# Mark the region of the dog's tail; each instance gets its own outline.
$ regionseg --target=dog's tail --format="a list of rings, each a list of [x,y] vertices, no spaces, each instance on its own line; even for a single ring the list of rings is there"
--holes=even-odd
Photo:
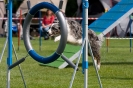
[[[97,41],[100,47],[102,47],[102,45],[105,39],[104,36],[100,35],[97,35],[98,39],[98,41]]]

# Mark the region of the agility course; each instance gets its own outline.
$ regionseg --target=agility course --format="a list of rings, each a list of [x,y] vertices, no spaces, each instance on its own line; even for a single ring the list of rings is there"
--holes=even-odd
[[[26,48],[28,52],[33,58],[39,62],[41,62],[46,63],[44,62],[48,63],[53,61],[58,58],[58,57],[64,50],[64,46],[63,48],[62,50],[60,47],[60,45],[57,50],[53,55],[57,56],[57,58],[53,58],[55,59],[51,58],[52,57],[54,56],[51,56],[50,59],[50,61],[48,61],[48,62],[44,60],[39,60],[43,57],[41,57],[37,55],[35,55],[37,54],[31,51],[33,50],[31,45],[30,44],[30,40],[26,40],[28,39],[28,36],[26,34],[28,33],[25,29],[24,33],[25,31],[25,43],[26,47]],[[86,64],[85,69],[88,69],[88,65],[87,67],[88,64],[87,61],[83,63]],[[12,60],[11,62],[9,60],[8,65],[10,70],[11,69],[10,66],[12,63],[11,64]],[[63,84],[60,85],[62,86],[58,85],[59,88],[65,87],[69,87],[67,86],[63,86]],[[88,88],[86,87],[90,84],[86,84],[80,87],[84,87],[83,86],[86,88]],[[10,45],[9,47],[12,47],[12,41],[7,41],[11,44]],[[10,78],[10,71],[8,70],[9,71],[8,76]],[[88,80],[86,81],[85,82],[89,83],[87,81],[89,81],[87,78],[84,80]],[[10,84],[9,81],[11,80],[9,79],[8,78],[9,82],[8,80],[7,84],[9,83]],[[8,87],[6,88],[10,88],[10,85],[7,85]],[[55,87],[56,83],[55,85],[50,86],[52,87]],[[8,54],[12,56],[11,53],[11,52]],[[87,75],[85,77],[88,77],[88,72]],[[61,45],[65,46],[64,45],[60,43]],[[131,86],[131,84],[127,85],[130,86]],[[31,10],[31,13],[29,15],[33,12]],[[28,24],[30,23],[28,22],[27,22]],[[31,52],[32,53],[29,52],[30,50]],[[128,63],[129,65],[131,64],[129,63]],[[107,86],[106,84],[105,88]],[[64,33],[63,31],[62,34]],[[28,44],[26,44],[27,43],[28,41]],[[128,79],[131,80],[133,79]],[[26,25],[25,27],[27,27]],[[125,74],[127,74],[126,72]],[[47,86],[46,84],[45,86]],[[31,17],[32,19],[32,16]],[[10,25],[11,27],[11,24]],[[34,69],[35,71],[35,68]],[[104,77],[103,78],[104,80]]]
[[[28,53],[25,57],[19,60],[13,64],[12,63],[12,29],[11,31],[12,25],[12,1],[10,0],[8,4],[8,11],[9,9],[8,17],[9,21],[8,19],[8,33],[9,31],[8,35],[9,39],[8,40],[8,50],[7,67],[8,67],[7,70],[7,88],[10,88],[10,70],[17,65],[18,65],[24,61],[28,55],[28,54],[37,61],[45,64],[48,63],[52,62],[58,59],[63,52],[66,45],[67,35],[67,29],[66,29],[67,27],[64,16],[63,15],[56,6],[53,5],[49,3],[45,2],[40,3],[31,8],[29,12],[26,17],[23,28],[24,30],[23,29],[24,44],[26,49]],[[58,47],[56,51],[57,52],[54,52],[51,56],[47,57],[40,56],[40,55],[36,53],[32,47],[32,46],[29,39],[29,30],[28,30],[30,27],[30,23],[32,19],[32,18],[37,11],[43,8],[47,8],[53,11],[57,17],[59,21],[59,24],[61,28],[61,39]],[[84,64],[87,64],[83,66],[85,76],[84,79],[84,88],[87,88],[88,84],[87,85],[88,81],[87,77],[88,75],[88,59],[87,55],[84,55],[84,61],[83,59]],[[88,53],[87,49],[88,45],[88,40],[86,38],[87,34],[85,30],[84,38],[84,42],[82,46],[82,48],[81,50],[84,49],[84,53]],[[88,7],[88,2],[84,1],[87,7],[84,8],[85,13],[86,12]],[[70,88],[72,87],[74,79],[75,76],[72,76],[72,80],[71,80],[72,82],[70,84]],[[78,67],[77,67],[79,62],[78,61],[76,66],[73,75],[77,74],[75,72],[76,71]],[[85,21],[84,22],[85,25],[84,28],[88,28],[86,26],[88,25],[86,25],[87,20]],[[86,14],[82,17],[88,18]],[[26,88],[25,82],[24,80],[24,84]],[[84,44],[86,48],[83,48],[84,46]],[[82,54],[81,52],[80,55]]]
[[[88,28],[92,29],[98,34],[101,36],[104,36],[109,32],[115,27],[124,19],[128,17],[130,17],[130,15],[133,11],[132,6],[133,1],[128,2],[127,0],[124,0],[120,2],[114,7],[105,14],[100,17],[99,19],[95,18],[96,19],[98,20],[96,21],[90,25],[89,26]],[[132,43],[131,45],[132,42],[130,38],[129,37],[130,41],[130,51],[131,53],[131,49],[132,45],[131,47]],[[72,18],[67,18],[70,19],[74,19]],[[78,18],[76,19],[80,19],[82,18]],[[108,50],[108,45],[107,48]],[[77,58],[76,56],[75,59]],[[107,22],[108,20],[108,24]],[[131,27],[130,29],[132,29]]]
[[[129,87],[129,88],[133,86],[132,81],[132,77],[133,73],[131,69],[133,68],[132,63],[132,51],[130,54],[129,49],[129,44],[128,40],[110,40],[109,50],[108,54],[106,51],[106,45],[105,41],[101,50],[101,63],[101,68],[99,72],[103,86],[103,88],[106,87],[108,88],[113,86],[115,87],[122,88]],[[69,66],[68,66],[64,69],[59,70],[59,69],[47,66],[41,66],[37,64],[39,64],[30,57],[27,57],[27,58],[24,63],[20,64],[24,75],[27,86],[28,87],[36,88],[37,87],[44,88],[44,84],[46,88],[50,87],[55,88],[68,88],[68,85],[70,81],[71,75],[73,71],[73,68]],[[19,70],[18,71],[18,67],[16,67],[12,69],[11,74],[11,87],[17,87],[24,88]],[[95,87],[93,88],[99,87],[95,73],[95,72],[91,58],[90,56],[89,58],[89,70],[88,74],[89,80],[88,87]],[[0,79],[1,81],[0,83],[1,87],[6,87],[6,70],[4,69],[8,68],[4,65],[6,65],[6,56],[7,50],[6,50],[1,63],[0,64],[1,73],[0,71],[1,77]],[[39,54],[43,55],[46,51],[44,50],[48,50],[50,46],[54,52],[54,45],[53,47],[48,43],[52,44],[55,44],[52,39],[48,42],[43,42],[42,44],[46,46],[47,48],[41,50],[44,52],[39,52],[38,47],[38,41],[37,39],[34,41],[32,41],[34,49],[37,50],[38,50]],[[83,87],[82,81],[83,83],[83,77],[81,65],[81,63],[80,61],[79,70],[77,73],[73,88],[80,87],[78,86]],[[22,58],[26,53],[26,51],[23,45],[23,43],[21,43],[20,47],[20,51],[17,51],[18,57],[18,58]],[[0,45],[0,49],[2,49],[3,43],[5,42],[5,38],[1,38],[0,42],[4,42],[2,43]],[[17,38],[13,38],[14,46],[17,46]],[[16,61],[13,53],[13,58],[14,62]],[[17,81],[17,85],[16,83]]]

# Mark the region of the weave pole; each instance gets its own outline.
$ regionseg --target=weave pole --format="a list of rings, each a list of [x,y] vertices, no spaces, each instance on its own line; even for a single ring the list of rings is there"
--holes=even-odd
[[[39,49],[41,52],[42,41],[41,37],[42,35],[42,31],[41,33],[42,27],[41,28],[42,23],[41,16],[41,11],[39,11],[39,19],[40,17],[39,22],[39,35],[40,33],[39,37],[40,35],[39,40]]]
[[[132,21],[131,23],[132,19],[132,15],[129,16],[129,17],[131,21],[130,21],[129,25],[130,23],[130,38],[132,38],[132,33],[131,35],[132,28],[131,24],[132,26]],[[130,39],[130,52],[132,52],[132,39]]]
[[[109,40],[110,39],[106,38],[106,43],[107,51],[108,53],[109,44]],[[110,35],[110,33],[107,33],[106,37],[109,37]]]
[[[19,18],[21,19],[19,19],[18,32],[18,51],[20,49],[19,46],[20,46],[20,42],[21,36],[20,35],[20,31],[22,31],[21,28],[22,18],[21,20],[22,16],[22,10],[20,10],[20,17]]]
[[[109,43],[109,39],[106,39],[106,40],[107,52],[108,52]],[[110,33],[108,33],[107,32],[106,37],[109,37],[110,35]],[[109,10],[106,8],[105,11],[105,13]]]

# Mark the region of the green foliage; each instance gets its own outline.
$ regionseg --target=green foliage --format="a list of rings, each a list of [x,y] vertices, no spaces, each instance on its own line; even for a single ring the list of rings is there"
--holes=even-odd
[[[101,50],[101,68],[99,72],[103,86],[103,88],[132,88],[133,86],[133,69],[132,71],[133,65],[133,53],[129,51],[129,40],[109,40],[109,52],[106,51],[106,43],[105,41]],[[71,78],[74,70],[69,66],[67,68],[63,69],[59,69],[46,66],[40,66],[39,63],[34,60],[29,56],[28,56],[25,61],[21,64],[21,68],[27,85],[27,88],[68,88],[70,83]],[[56,43],[52,41],[54,40],[43,40],[42,38],[42,47],[40,52],[39,49],[39,40],[37,37],[36,40],[31,40],[32,45],[34,49],[35,50],[41,55],[47,56],[54,52],[58,46],[58,42]],[[99,88],[99,86],[95,70],[93,66],[92,59],[89,57],[88,81],[88,88]],[[16,67],[11,70],[11,88],[24,88],[20,73],[18,67]],[[7,54],[7,49],[6,49],[3,56],[2,61],[0,64],[0,88],[5,88],[6,86],[6,78],[7,68],[6,64]],[[82,73],[81,61],[79,67],[79,71],[77,71],[76,77],[74,83],[73,88],[83,88],[84,84],[84,76]],[[23,57],[27,54],[27,52],[24,47],[23,42],[21,39],[20,45],[20,49],[19,51],[17,50],[18,46],[17,38],[13,38],[13,42],[19,59]],[[6,39],[1,37],[0,42],[0,50],[2,51],[4,44],[4,43]],[[14,54],[13,55],[13,62],[17,61],[16,60]]]

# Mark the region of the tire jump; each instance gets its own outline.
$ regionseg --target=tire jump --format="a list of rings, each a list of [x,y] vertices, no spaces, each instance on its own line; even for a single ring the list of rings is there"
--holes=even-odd
[[[66,21],[62,13],[56,6],[50,3],[46,2],[42,2],[38,4],[37,4],[33,7],[32,7],[28,13],[24,22],[23,31],[24,44],[27,51],[30,56],[35,60],[41,63],[48,64],[46,63],[50,63],[58,59],[63,52],[65,48],[67,40],[67,35],[68,33],[67,28]],[[56,16],[59,21],[59,25],[61,29],[60,32],[61,30],[61,37],[60,42],[57,49],[56,50],[53,54],[47,57],[42,56],[37,53],[36,52],[32,47],[29,37],[29,33],[30,25],[32,19],[38,10],[39,11],[40,9],[44,9],[42,8],[46,8],[51,10]]]

